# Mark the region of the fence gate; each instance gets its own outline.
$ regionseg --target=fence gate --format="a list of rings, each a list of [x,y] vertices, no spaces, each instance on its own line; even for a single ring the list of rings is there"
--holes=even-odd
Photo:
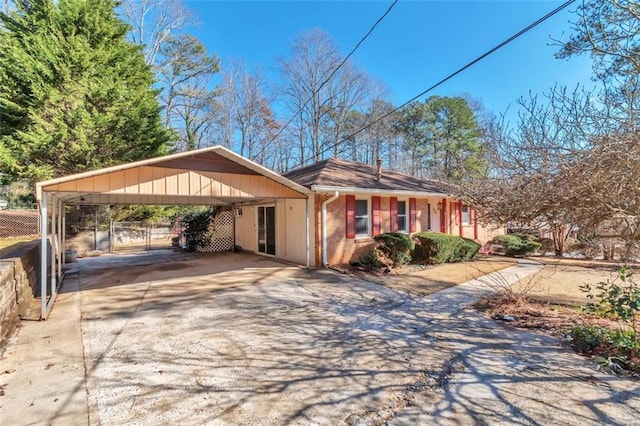
[[[134,251],[139,251],[155,249],[168,249],[172,247],[172,238],[176,236],[171,223],[161,223],[150,225],[140,222],[111,222],[111,252]]]

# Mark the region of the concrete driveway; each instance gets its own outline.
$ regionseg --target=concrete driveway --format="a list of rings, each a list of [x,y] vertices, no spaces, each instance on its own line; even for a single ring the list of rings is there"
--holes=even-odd
[[[486,289],[474,281],[421,299],[375,284],[325,270],[309,271],[245,253],[195,257],[170,255],[137,259],[137,266],[130,258],[90,259],[81,261],[78,279],[85,375],[82,386],[75,386],[75,397],[60,400],[71,404],[84,392],[88,397],[88,423],[109,425],[132,424],[253,424],[258,425],[309,424],[327,425],[406,424],[640,424],[640,385],[636,382],[599,373],[589,361],[572,353],[554,339],[541,334],[508,329],[464,307]],[[536,269],[530,264],[502,271],[503,276],[513,280]],[[50,416],[46,423],[57,423]]]

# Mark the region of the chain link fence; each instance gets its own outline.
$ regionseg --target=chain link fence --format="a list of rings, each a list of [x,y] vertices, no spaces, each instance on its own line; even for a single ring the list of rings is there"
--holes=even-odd
[[[38,236],[40,232],[40,227],[39,214],[37,209],[0,209],[0,238],[10,238]]]

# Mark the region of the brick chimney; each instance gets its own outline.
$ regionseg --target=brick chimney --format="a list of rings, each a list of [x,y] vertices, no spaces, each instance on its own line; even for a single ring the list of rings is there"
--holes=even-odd
[[[376,161],[377,169],[377,175],[376,179],[379,183],[381,181],[382,175],[382,160],[379,158],[378,157]]]

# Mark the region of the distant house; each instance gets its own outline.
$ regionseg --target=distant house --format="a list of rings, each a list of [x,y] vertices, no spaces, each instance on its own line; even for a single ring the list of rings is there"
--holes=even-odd
[[[310,190],[312,210],[310,217],[311,246],[314,250],[311,263],[317,266],[347,263],[358,259],[374,246],[373,236],[387,232],[399,232],[414,233],[428,230],[462,236],[484,243],[505,230],[500,227],[484,227],[479,224],[473,209],[451,195],[446,184],[433,180],[420,178],[363,164],[337,159],[327,159],[308,166],[289,171],[284,177]]]

